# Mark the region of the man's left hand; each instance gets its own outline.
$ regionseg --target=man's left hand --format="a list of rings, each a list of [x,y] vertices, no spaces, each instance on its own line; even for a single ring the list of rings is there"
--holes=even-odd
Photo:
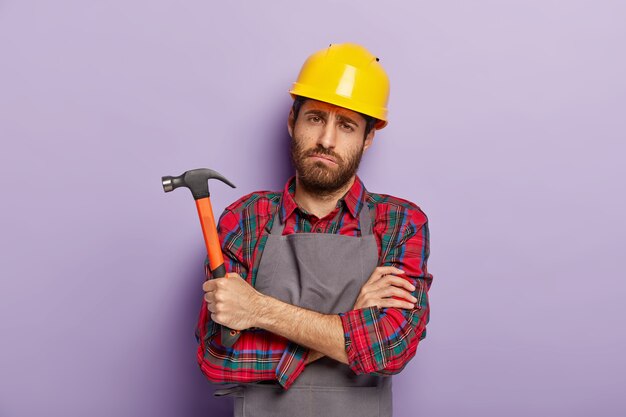
[[[244,330],[255,326],[254,320],[258,312],[259,306],[263,295],[257,291],[250,285],[237,273],[229,273],[223,278],[217,278],[206,281],[203,285],[203,289],[205,292],[204,298],[207,303],[207,307],[211,314],[211,319],[215,322],[223,325],[235,330]]]

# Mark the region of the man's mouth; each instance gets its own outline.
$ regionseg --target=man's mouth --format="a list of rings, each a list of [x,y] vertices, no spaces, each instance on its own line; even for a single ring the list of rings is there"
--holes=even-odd
[[[334,164],[338,164],[337,163],[331,156],[315,154],[310,156],[312,158],[325,161],[330,162]]]

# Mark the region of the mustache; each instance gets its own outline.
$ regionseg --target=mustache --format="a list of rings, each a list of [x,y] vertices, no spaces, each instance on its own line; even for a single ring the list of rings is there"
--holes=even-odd
[[[335,161],[339,162],[343,162],[342,158],[338,155],[337,154],[318,145],[318,147],[309,150],[304,153],[304,157],[308,157],[316,155],[323,155],[332,157]]]

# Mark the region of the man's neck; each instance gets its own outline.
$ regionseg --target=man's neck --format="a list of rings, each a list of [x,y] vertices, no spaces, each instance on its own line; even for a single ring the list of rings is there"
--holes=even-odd
[[[323,218],[335,209],[338,201],[341,197],[345,195],[352,186],[355,180],[355,176],[343,187],[339,190],[331,194],[323,195],[313,193],[306,189],[300,182],[297,173],[296,175],[296,185],[294,198],[298,206],[303,209],[319,218]]]

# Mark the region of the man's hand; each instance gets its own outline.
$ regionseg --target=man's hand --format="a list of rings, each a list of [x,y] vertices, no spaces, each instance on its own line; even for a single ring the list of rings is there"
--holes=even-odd
[[[362,288],[352,310],[375,306],[382,308],[387,308],[392,307],[408,309],[414,309],[417,299],[410,294],[416,288],[405,279],[391,274],[396,274],[400,275],[405,272],[395,267],[385,266],[377,267]],[[324,354],[311,349],[306,363],[309,364],[325,356]],[[413,301],[411,302],[394,299],[393,296]]]
[[[405,273],[400,269],[389,266],[379,266],[374,271],[366,283],[361,289],[353,308],[354,310],[369,307],[376,306],[379,308],[391,308],[413,309],[417,300],[411,293],[415,291],[415,287],[408,280],[392,274],[400,275]],[[399,299],[393,298],[398,297]]]
[[[229,273],[223,278],[217,278],[206,281],[203,285],[203,289],[205,292],[204,299],[206,300],[208,309],[211,313],[211,319],[215,322],[226,326],[235,330],[244,330],[254,326],[253,319],[257,316],[262,295],[251,286],[237,273]]]

